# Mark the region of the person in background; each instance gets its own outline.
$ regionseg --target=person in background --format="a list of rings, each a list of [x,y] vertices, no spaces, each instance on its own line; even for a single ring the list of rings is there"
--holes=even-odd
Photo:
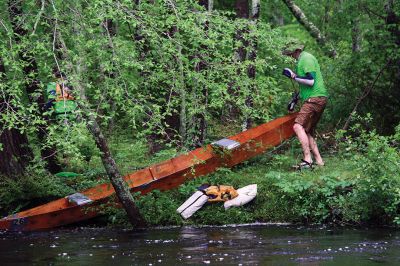
[[[67,80],[65,74],[60,71],[55,67],[53,70],[53,75],[56,80],[54,82],[50,82],[47,86],[47,102],[44,108],[47,111],[53,108],[56,118],[65,120],[66,119],[71,119],[74,117],[73,112],[76,110],[77,106],[75,99],[73,95],[73,89],[71,85],[67,85]]]
[[[324,162],[320,154],[315,138],[315,130],[327,103],[328,94],[326,89],[317,59],[311,54],[304,51],[304,46],[294,39],[293,41],[288,42],[281,54],[294,58],[297,62],[295,71],[288,68],[284,69],[283,74],[298,83],[300,89],[299,93],[300,99],[303,103],[295,121],[293,128],[301,144],[303,152],[303,158],[296,168],[300,170],[306,168],[312,168],[314,163],[312,159],[311,153],[314,155],[315,163],[320,166],[324,166]]]
[[[54,81],[48,83],[46,89],[47,101],[44,107],[44,111],[48,111],[53,110],[52,114],[55,115],[56,121],[63,122],[58,124],[69,132],[76,132],[73,129],[77,127],[72,126],[75,122],[79,122],[79,117],[77,117],[76,111],[78,106],[74,96],[74,91],[72,86],[68,84],[67,76],[56,67],[53,70]],[[74,143],[78,148],[85,161],[89,162],[95,149],[91,143],[85,142]],[[58,132],[62,132],[61,127]]]

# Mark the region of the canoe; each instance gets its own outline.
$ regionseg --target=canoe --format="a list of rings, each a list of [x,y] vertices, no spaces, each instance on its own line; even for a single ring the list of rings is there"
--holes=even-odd
[[[290,114],[232,136],[214,143],[194,150],[187,153],[124,176],[124,179],[132,192],[139,192],[144,195],[155,189],[163,191],[175,188],[188,180],[214,172],[219,167],[231,167],[262,153],[266,150],[276,146],[294,135],[293,126],[296,114]],[[30,231],[48,229],[85,220],[95,217],[101,214],[104,206],[109,206],[113,204],[118,204],[114,189],[110,183],[105,183],[34,208],[17,213],[0,219],[0,230],[19,231]]]

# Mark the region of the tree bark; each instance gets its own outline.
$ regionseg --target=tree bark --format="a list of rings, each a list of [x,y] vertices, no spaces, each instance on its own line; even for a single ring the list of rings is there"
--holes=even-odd
[[[243,34],[251,32],[249,27],[242,31],[238,31],[236,34],[236,39],[242,43],[243,45],[239,47],[236,53],[236,57],[239,62],[244,62],[246,59],[254,62],[256,58],[257,40],[250,41],[243,39]],[[237,18],[244,18],[252,20],[250,23],[257,23],[259,17],[260,7],[260,0],[251,0],[249,3],[249,0],[237,0],[235,5],[236,15]],[[253,121],[247,114],[242,122],[242,131],[246,130],[252,127]],[[256,69],[254,64],[250,64],[247,69],[247,75],[249,78],[254,80],[256,76]],[[250,89],[250,95],[246,97],[245,104],[248,109],[251,109],[253,106],[253,98],[251,94],[253,93],[254,89]]]
[[[91,111],[82,104],[78,104],[83,111],[82,113],[85,115],[87,127],[93,136],[97,146],[101,152],[101,158],[103,165],[112,184],[118,198],[126,212],[129,220],[133,227],[144,227],[146,224],[137,207],[128,187],[119,171],[114,159],[113,159],[106,140],[102,133],[101,129]],[[77,71],[78,82],[80,81],[79,85],[75,87],[80,91],[80,97],[83,102],[88,102],[84,87],[80,85],[81,83],[80,75],[81,71],[81,64],[78,63],[76,67]]]
[[[211,12],[212,12],[214,4],[214,0],[208,0],[208,11]]]
[[[9,177],[15,179],[16,176],[20,176],[24,174],[25,169],[32,157],[31,151],[28,145],[28,140],[25,134],[20,133],[17,129],[5,129],[0,123],[0,142],[2,145],[2,150],[0,150],[0,174]]]
[[[28,95],[30,102],[36,102],[39,107],[38,111],[43,117],[43,112],[41,109],[45,104],[43,94],[39,97],[32,96],[36,93],[41,90],[39,86],[40,82],[38,78],[38,67],[34,56],[31,52],[27,51],[23,51],[20,53],[20,57],[25,63],[23,70],[26,78],[29,79],[29,83],[26,86],[26,91]],[[23,17],[22,6],[22,1],[12,1],[10,0],[8,4],[9,12],[11,20],[11,24],[14,32],[15,40],[18,44],[20,42],[22,37],[27,36],[28,34],[27,29],[26,31],[17,19]],[[42,159],[46,161],[46,167],[49,172],[54,174],[61,171],[62,169],[57,160],[55,156],[57,152],[56,148],[53,146],[51,147],[46,147],[41,149],[41,155]],[[40,127],[38,131],[38,138],[40,143],[44,143],[45,139],[48,134],[47,127],[47,123],[44,127]],[[46,116],[45,118],[46,122],[48,123]]]
[[[260,15],[260,0],[252,0],[251,13],[250,18],[253,19],[258,19]]]
[[[327,44],[326,43],[326,39],[325,37],[317,27],[311,22],[308,19],[302,10],[291,0],[283,0],[283,1],[300,24],[304,26],[306,29],[311,35],[313,37],[317,40],[317,42],[323,45]]]
[[[236,41],[236,43],[240,43],[239,47],[235,48],[234,55],[234,61],[240,64],[240,63],[245,61],[247,57],[247,50],[246,50],[249,45],[249,41],[244,39],[243,35],[249,32],[248,26],[243,29],[237,29],[234,37]],[[237,19],[248,19],[250,13],[249,4],[248,0],[236,0],[235,5],[235,11]],[[227,114],[224,120],[229,121],[234,121],[239,119],[241,111],[240,107],[236,105],[236,101],[235,100],[227,102]],[[234,96],[238,96],[241,89],[234,80],[228,84],[228,90],[230,94]],[[245,127],[247,118],[244,118],[244,120],[240,121],[241,127]],[[241,75],[241,71],[240,66],[236,71],[238,76]]]
[[[88,106],[89,102],[86,96],[84,82],[82,78],[82,73],[84,73],[82,60],[83,61],[82,55],[84,55],[84,51],[79,51],[80,56],[77,62],[74,66],[70,63],[66,67],[75,74],[77,83],[74,84],[80,96],[80,101],[78,101],[78,105],[81,109],[86,122],[87,127],[93,136],[97,147],[98,147],[101,152],[101,158],[103,165],[116,193],[116,195],[126,212],[129,220],[133,227],[142,227],[146,226],[146,222],[141,215],[136,205],[133,197],[129,190],[129,188],[123,179],[113,158],[110,151],[106,140],[92,112]],[[68,53],[68,50],[62,37],[60,32],[57,30],[57,38],[61,45],[61,50],[67,61],[71,60]],[[75,32],[79,32],[78,28]]]
[[[181,59],[182,55],[182,47],[178,44],[177,45],[178,54],[176,58],[176,62],[179,68],[179,75],[178,79],[179,93],[181,102],[180,107],[180,113],[179,120],[180,118],[179,131],[181,139],[181,142],[185,147],[187,144],[187,101],[186,90],[185,85],[183,79],[184,79],[183,74],[184,76],[183,69],[183,64]]]
[[[158,152],[162,149],[163,145],[158,140],[163,138],[162,134],[157,133],[155,129],[147,125],[153,118],[153,112],[150,108],[150,110],[146,111],[146,116],[144,125],[146,129],[150,129],[151,133],[146,135],[148,150],[148,154],[153,154]],[[133,42],[139,42],[143,40],[143,44],[142,49],[139,49],[140,53],[140,59],[144,61],[150,52],[150,45],[149,43],[142,34],[143,27],[139,22],[133,30],[128,23],[129,30],[132,37]],[[144,80],[148,76],[148,72],[141,70],[140,75]],[[135,0],[136,9],[140,6],[142,0]],[[148,1],[148,3],[154,4],[154,1]]]
[[[386,12],[386,24],[390,26],[389,29],[389,30],[394,38],[395,38],[395,42],[399,47],[400,45],[400,18],[395,12],[393,9],[394,7],[394,0],[388,0],[385,6]]]
[[[283,0],[283,1],[300,24],[304,26],[305,28],[310,34],[321,46],[326,47],[327,43],[327,42],[326,38],[318,28],[310,21],[308,19],[302,10],[295,4],[293,0]],[[336,56],[336,51],[333,49],[329,49],[328,54],[329,56],[334,57]]]
[[[200,102],[203,106],[200,108],[204,108],[204,112],[197,115],[192,118],[192,123],[194,124],[194,128],[199,129],[195,131],[198,132],[194,137],[194,146],[197,147],[203,146],[207,135],[207,127],[206,112],[208,104],[208,89],[206,85],[202,88],[198,88],[201,90],[201,96]],[[202,44],[200,51],[196,53],[195,57],[201,60],[195,64],[194,68],[196,72],[201,72],[205,70],[208,66],[207,62],[203,58],[202,52],[209,48]],[[213,0],[201,0],[199,4],[206,8],[208,12],[212,12],[213,6]],[[207,37],[209,26],[209,21],[204,22],[204,31],[207,39]],[[198,90],[194,89],[194,93],[197,94]],[[194,86],[199,87],[197,84]]]
[[[0,121],[0,142],[2,147],[0,149],[0,174],[6,176],[10,178],[14,178],[17,176],[23,175],[26,167],[31,160],[33,156],[32,152],[28,145],[28,140],[26,134],[22,133],[16,129],[8,129],[4,127],[4,123]],[[9,99],[6,99],[7,95],[1,94],[3,96],[0,100],[0,114],[6,113],[8,106],[11,104]],[[0,57],[0,82],[3,82],[5,78],[5,68],[2,60]]]
[[[352,20],[352,51],[355,52],[355,53],[360,51],[361,49],[361,36],[360,23],[360,19],[358,18],[354,18],[356,19]]]
[[[213,2],[215,1],[211,0],[199,0],[199,4],[204,7],[205,7],[208,12],[212,12],[213,8]]]
[[[259,17],[260,13],[260,0],[251,0],[251,4],[250,17],[251,23],[257,24],[258,22]],[[252,61],[250,62],[255,62],[257,55],[257,40],[253,40],[249,43],[250,49],[248,55],[248,60]],[[247,73],[249,78],[253,80],[255,80],[256,76],[256,67],[254,63],[253,63],[248,66],[248,68]],[[242,126],[243,131],[248,129],[252,127],[253,123],[253,119],[251,117],[247,117],[244,122]],[[246,98],[245,105],[246,103],[247,108],[252,109],[253,107],[254,101],[252,95],[250,95]],[[257,88],[252,88],[250,92],[250,94],[252,94],[256,89]],[[252,86],[256,86],[255,84]]]
[[[87,126],[94,138],[95,142],[97,146],[101,152],[101,157],[103,165],[104,166],[119,200],[123,206],[126,212],[130,222],[133,227],[144,227],[146,224],[145,220],[142,217],[136,205],[133,197],[130,192],[128,187],[119,171],[114,159],[113,158],[110,151],[106,140],[101,131],[100,127],[97,122],[95,118],[91,115],[86,117],[87,121]],[[84,110],[84,113],[89,113],[89,110]]]
[[[104,29],[104,35],[109,41],[108,40],[108,45],[103,48],[109,50],[113,55],[114,53],[114,47],[112,39],[114,37],[117,35],[117,26],[115,22],[111,19],[107,19],[103,21],[102,26]],[[100,63],[100,72],[102,75],[102,81],[106,81],[106,77],[113,79],[116,77],[116,73],[114,69],[110,71],[105,70]],[[114,118],[115,117],[111,116],[108,125],[108,132],[112,132],[113,129],[115,124]],[[111,113],[115,113],[115,112],[117,108],[116,103],[110,99],[108,100],[107,100],[111,107]],[[137,5],[140,4],[138,1]]]
[[[160,121],[157,126],[152,125],[151,121],[154,120],[154,112],[150,107],[145,111],[146,117],[144,120],[144,127],[152,133],[146,134],[147,143],[148,149],[148,153],[151,155],[160,151],[163,149],[165,143],[172,140],[176,139],[179,132],[180,121],[180,117],[175,113],[168,115]],[[151,52],[151,47],[150,41],[146,39],[144,35],[142,34],[143,30],[143,25],[139,23],[133,29],[128,25],[130,33],[134,42],[139,42],[138,47],[139,51],[141,60],[145,61]],[[149,71],[140,71],[140,76],[145,80],[149,74]],[[169,32],[165,32],[165,36],[173,36],[176,29],[172,28]],[[136,7],[139,7],[141,3],[141,0],[135,0]],[[147,3],[151,4],[155,4],[155,1],[148,0]],[[169,126],[166,128],[162,128],[165,124]],[[164,133],[159,133],[161,127]]]
[[[249,0],[236,0],[235,6],[236,16],[238,18],[249,18],[249,11],[250,13],[249,6]]]

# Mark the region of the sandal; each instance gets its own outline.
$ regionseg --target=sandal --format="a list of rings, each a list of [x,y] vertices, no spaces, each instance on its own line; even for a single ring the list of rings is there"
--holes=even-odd
[[[301,161],[298,165],[294,165],[293,168],[295,168],[295,169],[300,171],[304,169],[311,169],[312,171],[313,167],[313,162],[309,162],[304,160],[305,159],[301,159]]]

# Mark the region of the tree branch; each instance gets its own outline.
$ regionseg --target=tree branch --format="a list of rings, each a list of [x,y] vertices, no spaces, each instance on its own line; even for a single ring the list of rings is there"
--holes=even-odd
[[[352,111],[346,121],[342,129],[345,130],[349,129],[348,128],[352,117],[356,112],[360,104],[370,93],[381,76],[385,68],[391,63],[391,59],[389,59],[386,64],[382,67],[377,75],[370,85],[367,87],[365,89],[362,94],[357,101]]]
[[[37,26],[44,11],[45,3],[45,1],[43,0],[41,2],[41,8],[37,16],[34,26],[33,30],[31,34],[32,37],[35,33]]]
[[[291,0],[283,0],[283,1],[300,24],[303,25],[313,38],[315,38],[318,43],[322,46],[327,46],[327,40],[326,38],[318,28],[310,21],[308,19],[302,10]],[[332,57],[336,57],[336,52],[334,48],[329,48],[329,50],[328,55]]]

